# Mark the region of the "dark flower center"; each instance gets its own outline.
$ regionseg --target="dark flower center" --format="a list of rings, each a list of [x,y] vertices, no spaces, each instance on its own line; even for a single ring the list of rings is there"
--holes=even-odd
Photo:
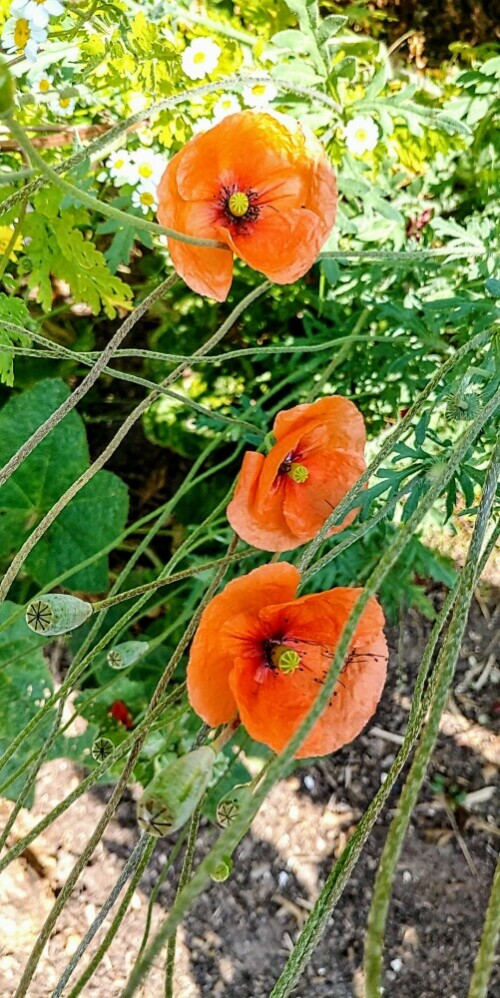
[[[264,643],[263,648],[266,666],[274,672],[278,671],[285,675],[293,673],[301,665],[301,659],[299,653],[295,650],[282,643],[282,639],[267,639]]]
[[[222,186],[216,201],[222,213],[225,224],[240,233],[249,231],[251,224],[256,222],[260,214],[260,208],[257,203],[258,195],[256,191],[252,189],[240,190],[237,184]]]

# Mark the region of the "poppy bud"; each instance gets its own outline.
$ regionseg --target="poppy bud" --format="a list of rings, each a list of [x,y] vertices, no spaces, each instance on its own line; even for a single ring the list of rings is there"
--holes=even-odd
[[[36,633],[43,634],[49,636],[63,634],[80,626],[90,617],[93,611],[91,603],[82,600],[76,597],[60,594],[48,594],[31,602],[27,607],[25,616],[28,627]]]
[[[222,797],[217,806],[216,814],[217,822],[221,828],[228,828],[234,821],[238,814],[243,804],[249,797],[251,793],[251,783],[236,785],[232,790]]]
[[[233,870],[233,862],[230,856],[226,856],[221,860],[210,874],[211,879],[216,882],[223,882],[229,878]]]
[[[14,101],[14,94],[15,90],[13,78],[6,62],[2,59],[0,62],[0,117],[11,111]]]
[[[134,664],[137,661],[146,653],[149,647],[148,642],[142,641],[129,641],[120,644],[110,650],[107,656],[107,661],[109,666],[114,669],[123,669]]]
[[[209,783],[216,754],[206,746],[195,750],[187,755],[176,760],[155,776],[145,789],[138,803],[137,810],[137,817],[140,827],[150,835],[160,837],[176,831],[183,826],[193,813]]]

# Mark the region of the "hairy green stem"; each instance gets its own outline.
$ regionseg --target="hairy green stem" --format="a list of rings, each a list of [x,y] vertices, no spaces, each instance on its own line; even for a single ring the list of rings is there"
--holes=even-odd
[[[500,857],[499,855],[493,880],[491,893],[483,928],[479,949],[477,954],[468,992],[468,998],[487,998],[489,982],[493,968],[500,931]]]
[[[192,816],[190,824],[187,844],[182,868],[177,889],[176,898],[181,894],[191,875],[196,847],[199,827],[203,805],[199,804]],[[165,998],[174,998],[174,974],[176,943],[176,931],[168,938],[165,968]]]
[[[140,319],[156,301],[162,297],[178,280],[177,273],[171,275],[148,295],[125,320],[109,342],[87,376],[81,382],[68,398],[47,418],[9,460],[0,471],[0,488],[21,464],[47,436],[78,403],[87,393],[102,373],[114,351]]]
[[[202,861],[193,877],[179,897],[148,948],[132,972],[122,998],[131,998],[145,974],[166,940],[176,928],[198,895],[208,885],[212,872],[225,855],[230,855],[247,830],[255,814],[272,786],[285,772],[292,758],[315,723],[322,714],[330,699],[361,615],[373,593],[377,590],[406,545],[407,541],[424,515],[429,511],[440,492],[447,484],[477,435],[496,409],[500,401],[500,389],[478,415],[454,446],[440,481],[433,484],[422,498],[408,522],[401,526],[399,532],[385,551],[356,602],[340,636],[334,657],[319,693],[312,706],[283,751],[270,766],[267,774],[251,799],[243,805],[233,824],[223,831],[209,855]]]
[[[382,968],[382,948],[395,870],[403,845],[411,815],[419,794],[439,731],[439,725],[458,656],[477,576],[479,556],[493,502],[500,469],[500,441],[494,453],[486,475],[483,492],[465,565],[460,577],[454,612],[447,636],[439,655],[432,683],[432,700],[429,717],[415,755],[414,760],[400,798],[396,815],[391,824],[378,866],[368,924],[365,947],[365,980],[366,998],[377,998],[381,994]]]

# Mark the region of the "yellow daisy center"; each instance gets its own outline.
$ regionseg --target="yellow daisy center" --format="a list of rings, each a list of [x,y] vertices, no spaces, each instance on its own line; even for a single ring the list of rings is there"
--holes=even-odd
[[[266,93],[266,89],[265,85],[261,84],[255,84],[251,89],[252,94],[256,96],[262,96]]]
[[[143,205],[150,206],[154,203],[154,197],[152,193],[145,191],[147,192],[142,192],[140,196],[140,200]]]
[[[124,160],[122,159],[116,159],[113,164],[115,168],[119,170],[120,169],[124,166]]]
[[[200,64],[204,62],[206,57],[205,53],[203,52],[197,52],[193,57],[193,62],[196,64]]]
[[[20,48],[24,48],[29,40],[31,35],[31,32],[29,23],[25,18],[21,18],[16,21],[16,24],[14,30],[14,43]]]
[[[39,88],[40,92],[45,93],[49,91],[50,89],[50,84],[49,80],[45,79],[42,79],[39,83]]]
[[[228,203],[229,210],[234,217],[242,217],[247,213],[249,206],[249,201],[248,197],[244,192],[236,191],[230,197]]]
[[[139,166],[138,171],[139,175],[144,178],[148,178],[152,176],[153,170],[149,164],[143,164]]]
[[[365,141],[367,137],[367,133],[365,129],[364,128],[360,128],[356,130],[355,136],[358,141],[363,142]]]

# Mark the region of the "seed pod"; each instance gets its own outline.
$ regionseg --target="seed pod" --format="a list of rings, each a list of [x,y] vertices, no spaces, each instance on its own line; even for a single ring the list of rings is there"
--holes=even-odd
[[[104,762],[112,753],[114,749],[114,744],[108,737],[98,737],[94,742],[92,746],[91,753],[94,760],[99,763]]]
[[[229,878],[233,870],[233,862],[231,856],[225,856],[223,859],[210,874],[211,879],[216,882],[223,882]]]
[[[114,669],[122,669],[132,665],[142,657],[147,651],[149,647],[148,642],[142,641],[129,641],[120,644],[111,649],[107,656],[107,661],[109,666]]]
[[[26,623],[35,633],[44,634],[48,636],[63,634],[76,628],[85,622],[92,615],[92,604],[72,596],[60,594],[48,594],[32,601],[26,609]]]
[[[15,88],[14,80],[7,64],[2,58],[0,61],[0,115],[1,117],[13,109]]]
[[[222,797],[217,806],[216,814],[217,822],[221,828],[227,828],[233,823],[239,812],[243,803],[248,799],[251,793],[251,783],[236,785],[232,790]]]
[[[149,834],[158,837],[174,832],[183,826],[190,817],[198,804],[209,782],[216,755],[210,747],[206,746],[195,750],[187,755],[176,760],[155,776],[145,789],[138,803],[137,810],[137,817],[140,827]]]

